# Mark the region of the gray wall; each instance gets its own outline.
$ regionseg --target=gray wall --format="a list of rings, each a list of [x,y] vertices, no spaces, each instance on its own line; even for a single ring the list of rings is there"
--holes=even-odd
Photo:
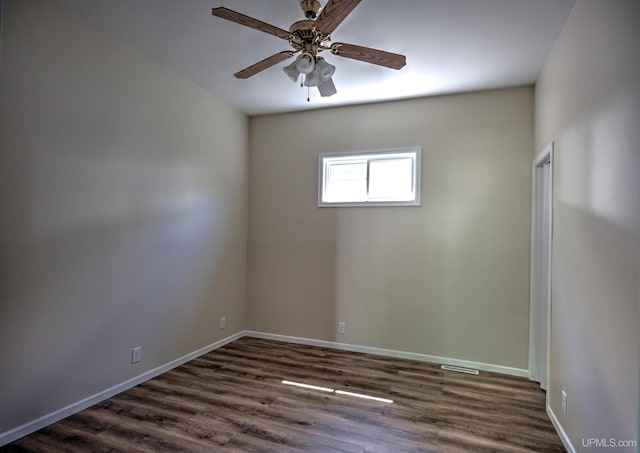
[[[529,253],[531,163],[533,156],[533,87],[520,88],[260,117],[251,119],[249,265],[247,324],[253,330],[432,355],[523,369],[528,367]],[[352,151],[422,145],[422,206],[414,207],[317,208],[317,162],[319,153]],[[336,335],[336,322],[347,322],[346,335]]]
[[[555,141],[551,359],[550,401],[552,409],[577,449],[583,449],[583,439],[594,438],[638,440],[638,398],[640,234],[640,5],[637,0],[578,0],[547,61],[536,87],[535,139],[537,151],[541,151],[550,141]],[[561,409],[561,389],[567,390],[568,408],[566,416]]]
[[[177,75],[168,72],[48,0],[5,0],[0,101],[0,433],[94,394],[244,329],[248,179],[247,175],[248,119]],[[131,347],[143,347],[143,362],[130,364]],[[228,328],[222,332],[217,324],[220,316],[227,316]]]

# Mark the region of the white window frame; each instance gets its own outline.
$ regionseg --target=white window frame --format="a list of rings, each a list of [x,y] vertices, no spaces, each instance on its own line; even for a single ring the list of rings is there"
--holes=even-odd
[[[422,149],[418,145],[413,147],[399,148],[370,151],[362,151],[339,153],[330,153],[320,154],[318,160],[318,207],[358,207],[389,206],[420,206],[421,182],[421,155]],[[323,201],[323,197],[325,188],[327,163],[332,159],[339,158],[346,158],[361,157],[369,162],[380,158],[385,155],[406,154],[411,154],[416,153],[413,159],[412,188],[415,196],[413,200],[391,201],[369,201],[347,202],[327,202]]]

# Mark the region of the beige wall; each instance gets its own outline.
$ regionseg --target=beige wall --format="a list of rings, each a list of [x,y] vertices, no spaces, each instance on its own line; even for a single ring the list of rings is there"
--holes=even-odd
[[[245,117],[178,76],[163,69],[48,0],[5,0],[0,88],[0,434],[122,382],[245,328],[245,290],[247,329],[412,352],[527,369],[529,273],[530,181],[532,150],[540,151],[552,140],[556,142],[554,223],[551,407],[578,450],[584,437],[637,438],[640,270],[640,200],[639,1],[579,0],[539,79],[535,96],[535,147],[532,88],[520,88],[253,118],[249,124]],[[423,147],[422,207],[401,208],[317,208],[317,154],[413,145]],[[248,173],[247,148],[250,152],[249,280],[246,281]],[[143,346],[143,363],[130,365],[130,353],[133,346]],[[560,413],[560,389],[569,393],[569,414]],[[336,335],[336,322],[347,322],[346,335]],[[217,329],[220,316],[227,316],[227,331]]]
[[[124,381],[244,329],[246,257],[248,119],[180,77],[166,71],[48,0],[5,0],[0,87],[0,434]],[[143,362],[132,366],[130,354],[133,346],[143,346]],[[226,315],[229,327],[224,331],[218,329],[218,318]]]
[[[529,87],[513,89],[251,118],[250,177],[249,278],[247,310],[247,328],[259,331],[420,353],[526,369],[528,364],[530,177],[533,148],[533,90]],[[341,208],[317,208],[317,162],[319,153],[364,150],[422,145],[422,207]],[[338,320],[347,323],[346,335],[335,335]]]
[[[549,141],[555,141],[553,263],[552,280],[551,407],[577,449],[582,450],[582,438],[638,439],[638,349],[640,250],[640,4],[637,0],[578,0],[547,62],[536,87],[536,150],[540,152]],[[568,414],[562,414],[560,391],[565,388],[568,396]]]

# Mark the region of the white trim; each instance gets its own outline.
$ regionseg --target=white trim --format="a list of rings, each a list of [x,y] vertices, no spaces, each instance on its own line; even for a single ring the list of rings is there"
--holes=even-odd
[[[566,432],[560,423],[555,414],[549,405],[546,406],[546,411],[549,418],[556,431],[568,453],[576,453],[576,449],[571,442]]]
[[[243,331],[235,334],[213,343],[174,360],[107,389],[29,422],[1,434],[0,435],[0,446],[8,444],[25,436],[107,399],[183,364],[198,357],[214,350],[245,336]]]
[[[546,163],[551,163],[553,155],[554,149],[554,142],[550,142],[535,158],[533,164],[534,167],[538,167]]]
[[[550,142],[544,150],[535,157],[532,167],[531,240],[530,309],[529,361],[530,379],[542,383],[542,387],[547,391],[547,404],[549,404],[550,393],[550,356],[551,334],[551,297],[553,233],[553,164],[554,142]],[[537,253],[538,243],[536,236],[537,215],[538,181],[537,173],[547,162],[549,166],[549,196],[550,202],[548,223],[549,239],[547,261],[546,328],[546,367],[544,379],[537,375],[538,366],[535,360],[538,356],[539,342],[534,333],[537,328],[537,323],[539,319],[538,304],[533,302],[539,300],[538,289],[538,279],[535,271],[540,268],[538,264],[539,257]]]
[[[363,346],[327,341],[282,335],[251,331],[245,331],[245,336],[256,338],[321,347],[354,352],[358,352],[391,357],[401,358],[418,361],[457,366],[510,375],[521,377],[529,377],[529,370],[504,366],[437,356],[379,348]]]
[[[401,206],[409,207],[421,205],[421,192],[422,146],[412,146],[410,147],[347,152],[337,153],[323,153],[318,156],[318,194],[317,207],[378,207]],[[394,154],[403,154],[406,153],[411,154],[415,153],[413,173],[414,187],[414,191],[415,199],[407,201],[369,201],[347,202],[327,202],[323,201],[323,197],[325,178],[325,159],[329,158],[343,157],[362,156],[368,158],[372,158],[377,155]]]

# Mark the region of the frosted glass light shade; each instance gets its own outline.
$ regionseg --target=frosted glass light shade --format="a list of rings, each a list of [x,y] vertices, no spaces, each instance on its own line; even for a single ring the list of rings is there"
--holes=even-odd
[[[321,84],[321,80],[320,78],[317,70],[315,70],[310,73],[306,75],[304,82],[304,86],[311,87],[316,87],[320,85]]]
[[[314,56],[308,53],[303,53],[295,60],[295,67],[300,73],[307,74],[311,73],[314,69],[315,65],[315,60]]]
[[[297,70],[296,65],[297,61],[295,61],[283,68],[283,70],[288,77],[295,83],[297,82],[300,75],[300,72]]]
[[[319,58],[317,62],[315,71],[317,72],[321,82],[327,81],[332,78],[335,72],[335,66],[330,64],[323,59]]]

